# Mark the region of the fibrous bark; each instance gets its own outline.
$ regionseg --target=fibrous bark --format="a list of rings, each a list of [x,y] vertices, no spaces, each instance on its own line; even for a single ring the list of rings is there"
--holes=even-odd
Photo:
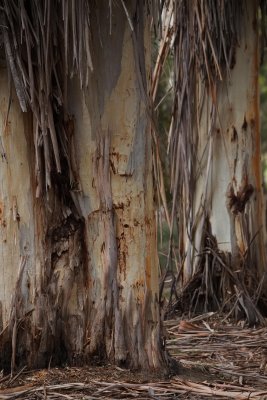
[[[15,181],[15,168],[12,159],[7,164],[11,174],[3,176],[1,189],[3,198],[7,188],[11,188],[4,201],[7,209],[13,204],[13,220],[6,224],[10,231],[7,241],[7,253],[11,248],[14,234],[18,244],[13,248],[14,256],[11,263],[4,252],[2,265],[9,264],[12,279],[8,280],[3,266],[1,283],[8,289],[1,299],[3,331],[1,337],[3,348],[2,364],[10,363],[13,369],[23,363],[36,367],[52,365],[67,361],[71,364],[102,360],[135,368],[160,368],[164,363],[160,342],[160,324],[158,298],[158,275],[156,259],[156,240],[153,195],[151,139],[149,133],[149,122],[144,95],[144,86],[140,87],[140,73],[144,84],[147,78],[150,55],[148,23],[142,19],[145,14],[137,1],[127,3],[127,14],[122,6],[117,8],[111,19],[106,2],[99,2],[91,12],[91,45],[93,69],[88,76],[88,86],[81,89],[78,78],[69,79],[68,103],[64,104],[69,116],[61,121],[65,134],[60,153],[61,173],[57,167],[57,163],[52,161],[50,175],[51,183],[43,193],[35,189],[40,183],[35,170],[41,175],[45,173],[42,161],[43,154],[38,154],[38,141],[35,136],[36,120],[29,115],[28,124],[24,121],[13,92],[8,124],[14,137],[11,142],[22,141],[24,148],[6,151],[7,157],[22,158],[23,169],[19,170]],[[0,92],[6,98],[2,121],[7,112],[7,85],[3,71]],[[144,44],[134,41],[130,17],[135,28],[145,39]],[[12,143],[7,140],[3,142],[4,148]],[[144,54],[143,61],[136,57],[140,53]],[[13,301],[9,298],[15,287]],[[17,184],[11,187],[12,178]],[[20,178],[24,169],[25,179]],[[24,249],[24,238],[28,245]],[[18,118],[18,130],[15,124]],[[24,186],[19,192],[22,182]]]
[[[180,37],[176,45],[183,57],[177,54],[176,66],[177,96],[176,118],[171,137],[171,146],[174,182],[173,187],[174,198],[173,217],[177,216],[179,227],[180,285],[184,285],[196,276],[199,285],[194,284],[193,297],[194,308],[198,302],[200,309],[223,307],[226,302],[232,311],[239,307],[251,323],[258,318],[255,306],[260,296],[260,289],[266,268],[262,226],[263,222],[260,156],[259,107],[258,79],[259,61],[258,53],[257,2],[224,2],[219,10],[212,5],[197,2],[191,10],[186,1],[179,4],[181,14],[177,13]],[[235,25],[231,24],[231,15],[235,15]],[[199,49],[199,53],[191,50],[195,45]]]

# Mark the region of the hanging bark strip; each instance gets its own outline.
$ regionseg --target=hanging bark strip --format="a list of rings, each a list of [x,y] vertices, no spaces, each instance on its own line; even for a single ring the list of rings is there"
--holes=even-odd
[[[78,159],[92,172],[89,179],[90,185],[81,176],[81,183],[85,196],[79,199],[83,203],[88,196],[88,204],[84,203],[81,208],[85,210],[85,216],[90,260],[90,301],[92,305],[90,311],[88,352],[95,356],[99,355],[113,360],[120,365],[135,367],[143,365],[148,367],[159,368],[162,362],[163,353],[157,351],[160,347],[160,329],[156,262],[155,231],[153,197],[151,138],[148,133],[149,127],[144,86],[140,87],[140,74],[145,74],[141,79],[147,79],[146,66],[149,62],[150,52],[148,23],[142,25],[141,16],[137,17],[137,2],[132,2],[127,8],[127,13],[136,24],[140,23],[138,41],[145,37],[144,44],[137,43],[139,51],[143,53],[141,58],[136,58],[136,40],[132,39],[133,32],[124,8],[114,16],[112,28],[113,36],[109,34],[110,28],[102,14],[92,14],[93,38],[93,62],[99,74],[92,74],[92,87],[96,88],[96,96],[92,97],[88,89],[83,100],[76,101],[77,105],[85,100],[85,107],[80,112],[74,107],[74,112],[80,122],[81,130],[89,132],[91,144],[89,148],[85,137],[77,144],[79,153],[89,152],[90,156],[86,161],[82,156]],[[104,60],[108,58],[112,48],[112,61],[107,72]],[[95,270],[93,264],[98,258],[103,260],[99,270]],[[96,34],[100,20],[101,38]],[[99,52],[102,40],[103,46]],[[121,60],[121,54],[126,55]],[[95,330],[100,335],[94,335]],[[141,59],[142,64],[137,66]],[[107,291],[103,290],[106,285]]]
[[[113,203],[111,186],[110,167],[110,144],[111,140],[109,132],[102,134],[98,145],[96,162],[97,176],[96,183],[100,201],[100,208],[102,215],[102,220],[104,233],[103,242],[101,246],[101,250],[103,262],[103,276],[102,289],[105,295],[102,299],[101,305],[98,309],[92,330],[94,333],[90,345],[91,352],[94,353],[97,351],[101,354],[101,348],[98,348],[100,344],[111,331],[112,337],[109,345],[110,351],[114,353],[114,357],[117,363],[124,362],[126,358],[126,349],[124,339],[124,335],[121,331],[123,330],[123,324],[119,308],[119,284],[117,278],[118,255],[116,233],[115,208]]]
[[[2,314],[0,320],[6,334],[0,341],[3,351],[0,363],[5,368],[12,363],[12,369],[25,363],[32,367],[45,367],[65,363],[108,362],[134,368],[158,369],[165,365],[166,359],[161,347],[157,264],[152,172],[152,152],[146,103],[148,87],[143,80],[141,88],[136,66],[135,49],[139,48],[141,78],[146,80],[150,67],[149,18],[144,7],[134,0],[127,4],[127,10],[138,34],[134,48],[132,33],[122,3],[110,17],[111,7],[106,1],[31,1],[3,1],[0,11],[6,19],[6,26],[1,26],[7,54],[10,49],[13,59],[8,64],[24,89],[27,106],[31,111],[24,118],[19,109],[19,100],[12,90],[10,113],[6,119],[8,104],[6,70],[0,72],[0,122],[5,121],[6,131],[2,138],[8,162],[0,171],[0,199],[3,203],[1,233],[5,239],[0,244],[1,265],[0,296]],[[28,256],[21,276],[17,274],[20,256]],[[12,305],[8,298],[18,282]],[[12,208],[12,221],[9,212]]]
[[[68,0],[60,2],[46,0],[41,2],[33,1],[28,2],[11,0],[7,1],[2,0],[1,5],[1,28],[8,67],[9,66],[21,108],[25,112],[30,109],[33,113],[36,123],[37,139],[35,143],[37,154],[41,153],[38,159],[39,164],[44,163],[45,177],[45,182],[41,183],[39,175],[36,176],[39,196],[45,188],[51,187],[51,175],[54,169],[60,174],[62,157],[67,158],[70,156],[62,151],[62,139],[66,148],[66,140],[62,134],[64,130],[64,121],[67,117],[66,101],[67,97],[67,77],[75,74],[79,76],[81,87],[85,87],[89,73],[93,68],[90,47],[89,1],[80,1],[75,5]],[[61,112],[65,118],[60,118]]]
[[[175,19],[176,36],[175,41],[175,100],[173,121],[169,139],[173,201],[171,220],[178,219],[179,229],[179,254],[181,273],[180,286],[187,285],[188,294],[193,291],[193,310],[223,307],[227,303],[227,308],[232,307],[236,295],[234,287],[239,281],[238,296],[239,300],[233,310],[237,316],[245,312],[250,324],[259,318],[254,308],[260,296],[258,289],[266,272],[262,225],[262,195],[261,191],[258,77],[259,60],[258,55],[258,3],[246,1],[221,1],[219,7],[212,1],[202,2],[195,0],[191,6],[187,1],[176,2]],[[226,265],[235,276],[233,280],[222,265]]]

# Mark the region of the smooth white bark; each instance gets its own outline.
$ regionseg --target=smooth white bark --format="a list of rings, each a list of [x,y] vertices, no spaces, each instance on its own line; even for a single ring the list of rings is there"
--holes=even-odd
[[[248,9],[242,17],[243,30],[240,45],[236,49],[236,62],[228,77],[225,72],[222,82],[217,84],[212,97],[200,81],[197,89],[198,107],[195,117],[200,119],[195,125],[195,139],[197,155],[197,162],[194,168],[196,183],[193,205],[189,218],[185,223],[184,235],[186,256],[185,265],[185,280],[189,279],[198,267],[200,256],[203,250],[203,240],[208,219],[211,232],[216,239],[219,250],[228,253],[238,253],[239,258],[247,258],[250,265],[261,277],[265,269],[265,255],[263,243],[263,230],[262,187],[260,159],[259,103],[258,80],[259,67],[258,46],[258,34],[255,24],[256,5],[248,1]],[[244,210],[229,213],[228,207],[229,185],[233,187],[233,195],[240,200],[246,196],[250,196],[245,202]],[[250,188],[254,192],[249,195]]]

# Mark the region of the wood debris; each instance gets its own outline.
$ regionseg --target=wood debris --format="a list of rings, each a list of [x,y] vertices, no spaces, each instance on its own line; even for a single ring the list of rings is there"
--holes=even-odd
[[[179,361],[181,367],[179,375],[166,378],[156,375],[147,375],[139,371],[127,371],[119,368],[108,366],[99,366],[80,368],[55,368],[47,370],[31,371],[20,370],[12,377],[7,375],[0,380],[0,400],[21,399],[33,400],[38,399],[54,400],[65,399],[84,399],[88,400],[105,399],[137,399],[141,400],[152,399],[156,400],[177,399],[267,399],[267,376],[264,369],[260,367],[266,354],[265,347],[267,336],[267,328],[243,328],[237,324],[232,325],[227,321],[223,323],[212,312],[190,320],[183,319],[166,321],[165,326],[167,337],[166,346],[171,355]]]
[[[81,394],[83,399],[93,400],[102,398],[107,399],[128,399],[132,398],[143,399],[172,399],[179,395],[179,398],[189,398],[236,399],[261,399],[267,395],[267,390],[257,390],[248,386],[243,387],[229,384],[211,384],[207,382],[198,383],[188,380],[182,380],[178,378],[174,378],[164,382],[153,382],[145,384],[138,383],[94,381],[88,384],[80,382],[76,382],[52,385],[26,385],[0,390],[0,400],[21,399],[60,399],[64,398],[69,399],[81,399]]]
[[[169,337],[167,341],[167,346],[172,356],[176,358],[185,366],[189,368],[193,366],[200,368],[210,373],[222,376],[226,379],[230,379],[234,382],[251,384],[255,387],[263,388],[267,383],[267,378],[265,369],[266,365],[267,351],[266,343],[267,337],[267,328],[263,327],[255,328],[244,328],[235,324],[227,323],[223,325],[216,322],[182,320],[178,321],[173,320],[166,323],[166,326]]]

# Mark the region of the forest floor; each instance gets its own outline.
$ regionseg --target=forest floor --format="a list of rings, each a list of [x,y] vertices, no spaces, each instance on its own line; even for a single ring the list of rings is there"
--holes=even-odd
[[[239,324],[235,324],[213,313],[209,313],[192,319],[184,318],[165,321],[166,348],[171,355],[180,362],[177,374],[167,377],[155,375],[147,375],[143,372],[129,371],[117,367],[105,366],[99,366],[80,368],[73,367],[59,368],[53,368],[46,370],[32,371],[20,370],[17,375],[0,377],[0,400],[15,399],[43,400],[76,399],[90,400],[105,399],[136,399],[141,400],[152,399],[156,400],[179,399],[267,399],[267,366],[265,371],[267,352],[267,328],[246,328]]]

